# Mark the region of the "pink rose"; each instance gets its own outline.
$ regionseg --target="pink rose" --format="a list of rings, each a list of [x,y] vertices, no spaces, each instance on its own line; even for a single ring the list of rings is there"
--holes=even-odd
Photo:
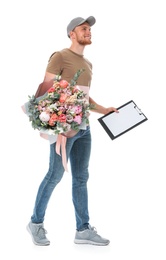
[[[78,123],[80,125],[82,121],[82,117],[79,115],[78,115],[74,117],[73,121]]]
[[[74,105],[74,110],[76,114],[80,114],[82,111],[82,107],[79,105],[75,106]]]

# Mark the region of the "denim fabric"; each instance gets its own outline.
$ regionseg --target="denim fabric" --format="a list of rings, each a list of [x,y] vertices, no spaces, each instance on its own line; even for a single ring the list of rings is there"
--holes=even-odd
[[[70,161],[72,177],[72,198],[74,206],[75,211],[76,223],[76,230],[83,230],[88,228],[89,222],[88,202],[88,198],[87,183],[89,176],[88,168],[91,149],[91,138],[90,127],[88,126],[86,130],[81,130],[73,137],[67,139],[66,148],[67,157]],[[40,185],[37,195],[34,210],[31,219],[32,223],[43,223],[47,206],[52,193],[57,184],[61,181],[64,173],[64,169],[62,163],[62,158],[56,153],[55,148],[55,143],[50,145],[50,154],[49,169],[46,175]]]

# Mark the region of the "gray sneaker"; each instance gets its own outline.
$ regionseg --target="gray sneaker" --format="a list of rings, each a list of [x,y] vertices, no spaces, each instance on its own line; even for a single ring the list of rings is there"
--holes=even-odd
[[[35,245],[41,246],[45,246],[50,245],[50,241],[47,239],[45,235],[47,232],[44,228],[43,223],[37,224],[30,222],[29,223],[27,226],[27,230],[30,234]]]
[[[109,244],[111,242],[107,239],[103,238],[99,235],[97,233],[96,229],[93,227],[92,227],[89,225],[88,229],[86,229],[82,231],[76,231],[75,240],[74,238],[74,243],[79,244],[88,244],[100,246],[105,246]]]

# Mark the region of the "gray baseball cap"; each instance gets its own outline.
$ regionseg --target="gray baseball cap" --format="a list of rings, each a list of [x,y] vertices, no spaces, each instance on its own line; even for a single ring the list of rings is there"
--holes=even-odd
[[[74,30],[74,28],[86,22],[91,26],[93,26],[95,24],[96,20],[93,16],[89,16],[89,17],[85,19],[81,17],[77,17],[70,21],[70,22],[67,27],[67,33],[68,37],[70,37],[69,32],[70,34],[70,31]]]

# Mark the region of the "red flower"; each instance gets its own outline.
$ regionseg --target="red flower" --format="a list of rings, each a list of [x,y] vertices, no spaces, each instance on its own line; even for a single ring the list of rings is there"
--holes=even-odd
[[[51,93],[49,92],[54,92],[56,90],[54,89],[56,88],[52,87],[46,92]]]
[[[77,86],[75,86],[74,88],[73,86],[72,92],[73,94],[78,92],[79,90]]]
[[[54,113],[54,115],[53,113],[48,123],[50,126],[54,126],[56,121],[58,121],[58,117],[57,114]]]
[[[60,80],[59,85],[61,88],[65,88],[70,84],[65,80]]]
[[[58,121],[62,123],[65,122],[66,122],[66,116],[67,115],[61,114],[58,119]]]
[[[67,97],[68,96],[64,93],[61,93],[60,96],[59,101],[60,103],[64,103]]]

